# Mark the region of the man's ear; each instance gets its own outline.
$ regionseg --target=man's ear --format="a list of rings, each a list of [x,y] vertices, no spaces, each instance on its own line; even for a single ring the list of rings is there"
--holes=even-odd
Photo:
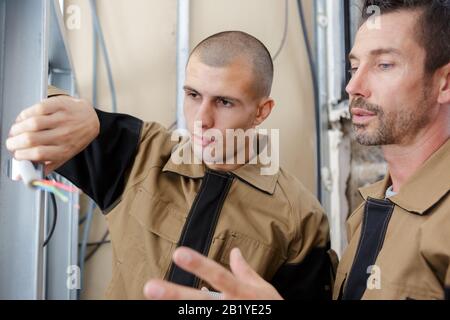
[[[260,103],[258,107],[256,116],[253,125],[256,126],[260,125],[270,114],[272,110],[275,105],[275,103],[273,99],[269,97],[270,98],[264,98]]]
[[[443,67],[442,68],[442,74],[439,81],[439,88],[438,103],[443,105],[450,104],[450,63],[449,63]]]

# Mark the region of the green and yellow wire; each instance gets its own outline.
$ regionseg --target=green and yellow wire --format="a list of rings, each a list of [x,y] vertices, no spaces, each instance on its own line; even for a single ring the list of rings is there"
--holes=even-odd
[[[56,196],[62,201],[67,203],[69,200],[69,196],[68,198],[67,193],[71,193],[78,192],[78,189],[64,184],[62,183],[50,180],[37,180],[32,182],[32,185],[37,188],[44,191],[52,193]]]

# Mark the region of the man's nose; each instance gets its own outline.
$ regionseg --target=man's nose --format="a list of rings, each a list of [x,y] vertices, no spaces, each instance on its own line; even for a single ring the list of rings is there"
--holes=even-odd
[[[358,69],[353,75],[346,87],[346,91],[349,95],[351,97],[360,97],[369,98],[370,94],[369,84],[368,83],[367,72],[363,69]]]
[[[210,101],[206,101],[206,99],[204,100],[200,106],[197,113],[196,117],[196,121],[201,121],[202,125],[202,128],[205,129],[212,128],[214,125],[214,109],[212,104]]]

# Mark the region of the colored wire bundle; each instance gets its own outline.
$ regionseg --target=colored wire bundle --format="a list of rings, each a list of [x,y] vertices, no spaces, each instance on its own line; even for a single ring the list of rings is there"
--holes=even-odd
[[[74,187],[69,186],[59,182],[51,180],[37,180],[32,182],[32,185],[35,187],[53,194],[57,196],[60,200],[66,203],[70,200],[67,193],[73,193],[78,192],[78,189]]]
[[[44,248],[47,245],[52,237],[56,227],[57,217],[57,205],[55,196],[65,203],[69,202],[68,193],[72,193],[79,192],[77,188],[70,186],[54,180],[49,180],[43,179],[41,180],[36,180],[31,183],[34,187],[38,189],[49,193],[51,201],[53,208],[53,222],[49,234],[43,244]]]

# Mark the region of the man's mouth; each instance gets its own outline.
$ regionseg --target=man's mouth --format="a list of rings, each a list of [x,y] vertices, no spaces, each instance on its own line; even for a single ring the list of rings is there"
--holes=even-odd
[[[366,124],[376,116],[376,113],[369,111],[365,109],[357,108],[352,108],[351,111],[353,124],[359,125],[363,125]]]
[[[203,148],[207,147],[207,146],[213,142],[214,142],[214,137],[210,138],[206,137],[205,136],[201,137],[197,135],[193,135],[193,136],[195,143],[202,145]]]

